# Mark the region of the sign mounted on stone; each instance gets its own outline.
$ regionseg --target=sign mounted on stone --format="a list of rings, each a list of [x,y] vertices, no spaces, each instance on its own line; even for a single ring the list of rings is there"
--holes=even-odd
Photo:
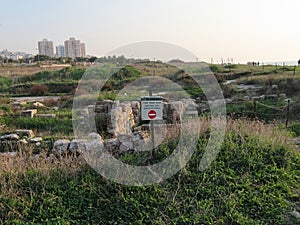
[[[149,96],[145,97],[142,97],[141,100],[141,114],[142,120],[162,120],[163,118],[163,108],[162,97],[158,96]]]

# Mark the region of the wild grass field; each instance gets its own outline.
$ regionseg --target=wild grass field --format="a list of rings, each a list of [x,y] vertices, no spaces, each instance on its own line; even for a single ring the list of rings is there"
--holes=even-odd
[[[285,131],[279,130],[277,126],[246,120],[229,120],[227,132],[218,157],[208,169],[202,172],[198,170],[199,160],[204,152],[207,141],[207,133],[202,133],[199,137],[195,154],[187,166],[171,178],[159,184],[143,187],[130,187],[116,184],[102,177],[90,168],[83,160],[70,156],[63,159],[42,159],[30,161],[26,160],[30,151],[25,149],[18,158],[11,160],[0,159],[2,165],[0,174],[1,184],[0,221],[4,224],[250,224],[296,224],[297,220],[292,216],[292,212],[299,209],[299,177],[300,173],[299,160],[299,153],[290,143],[290,135]],[[138,156],[126,155],[127,163],[134,163]],[[168,148],[163,148],[159,157],[164,157],[169,154]]]
[[[225,137],[218,155],[209,168],[203,171],[199,171],[199,163],[205,151],[210,134],[210,118],[206,113],[198,115],[201,128],[192,158],[176,175],[160,183],[147,186],[134,187],[117,184],[101,176],[88,165],[83,157],[71,154],[59,157],[49,154],[54,141],[60,138],[73,138],[72,127],[72,96],[77,85],[85,70],[81,68],[71,67],[54,71],[30,71],[25,75],[19,73],[17,80],[0,73],[0,83],[2,98],[0,98],[0,134],[6,134],[18,129],[32,129],[37,134],[44,135],[45,143],[37,150],[41,157],[35,158],[36,149],[34,145],[17,145],[18,153],[16,157],[6,157],[0,154],[0,224],[158,224],[261,225],[265,224],[280,225],[293,225],[300,224],[300,161],[299,147],[293,139],[300,136],[299,107],[299,83],[300,69],[292,67],[280,68],[273,66],[256,67],[245,65],[209,65],[220,84],[226,98],[238,99],[250,93],[237,88],[236,84],[256,84],[263,86],[263,91],[280,93],[284,92],[291,101],[289,127],[285,127],[286,112],[282,117],[268,117],[263,115],[275,113],[270,108],[266,108],[258,103],[277,108],[286,107],[285,99],[258,101],[257,110],[262,116],[245,113],[254,109],[252,100],[227,104],[227,125]],[[153,63],[132,67],[126,67],[106,83],[105,90],[100,94],[99,99],[113,99],[122,87],[133,80],[154,73],[158,76],[164,75],[178,81],[194,99],[203,95],[201,88],[195,87],[185,74],[173,67]],[[31,96],[30,89],[37,85],[45,85],[43,95],[55,95],[60,97],[59,101],[50,100],[44,102],[45,108],[38,108],[39,112],[56,114],[56,118],[24,118],[10,105],[12,96]],[[156,163],[169,156],[176,145],[176,136],[174,131],[174,138],[157,147],[154,158],[150,152],[138,153],[127,153],[119,159],[131,165],[146,165]],[[225,80],[237,79],[235,84],[224,85]],[[32,102],[21,106],[22,110],[31,109]],[[239,117],[231,117],[235,113],[240,113]],[[272,85],[277,85],[277,90],[272,90]],[[5,150],[15,146],[0,147]],[[53,106],[59,108],[54,111]]]

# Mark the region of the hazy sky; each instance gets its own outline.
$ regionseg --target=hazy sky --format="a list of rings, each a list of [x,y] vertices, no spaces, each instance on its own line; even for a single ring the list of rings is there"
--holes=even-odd
[[[215,62],[232,57],[236,62],[257,61],[298,60],[300,56],[300,0],[294,0],[210,0],[126,0],[33,0],[0,0],[0,49],[8,49],[12,51],[24,51],[36,54],[37,41],[46,38],[53,41],[56,46],[72,36],[85,42],[88,54],[100,56],[113,49],[134,42],[150,40],[167,42],[178,45],[189,50],[198,56],[200,60],[208,61],[213,57]]]

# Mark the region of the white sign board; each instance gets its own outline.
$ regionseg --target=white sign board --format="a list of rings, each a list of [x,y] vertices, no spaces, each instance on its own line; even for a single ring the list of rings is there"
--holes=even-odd
[[[142,97],[141,100],[141,114],[142,120],[163,120],[163,108],[162,97],[156,96],[149,96],[147,97]]]

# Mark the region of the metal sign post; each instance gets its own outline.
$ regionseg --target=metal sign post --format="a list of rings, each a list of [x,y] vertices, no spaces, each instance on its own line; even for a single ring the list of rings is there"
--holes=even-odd
[[[141,104],[142,120],[146,121],[150,121],[150,127],[152,146],[152,158],[154,155],[155,141],[154,130],[154,126],[153,121],[156,120],[162,120],[163,118],[163,108],[162,97],[158,96],[152,96],[152,92],[153,91],[149,90],[149,96],[143,97],[141,99]]]

